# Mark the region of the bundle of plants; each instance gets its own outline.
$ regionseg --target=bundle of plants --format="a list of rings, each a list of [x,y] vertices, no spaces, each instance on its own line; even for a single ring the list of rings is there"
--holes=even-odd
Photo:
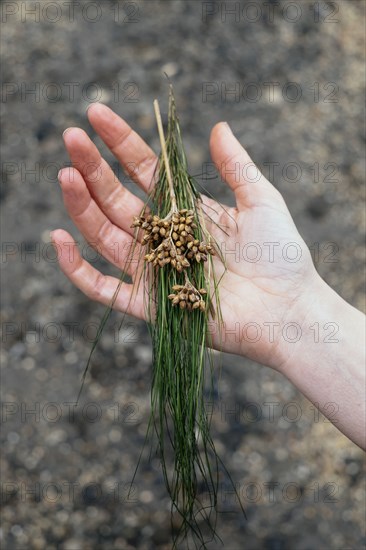
[[[151,193],[139,217],[133,218],[132,225],[135,229],[135,243],[142,242],[141,275],[134,285],[144,284],[144,293],[153,347],[153,366],[151,390],[151,412],[147,436],[154,434],[166,487],[171,500],[173,548],[181,541],[201,548],[217,536],[216,529],[219,479],[221,470],[230,477],[216,450],[210,431],[210,416],[206,404],[212,401],[215,378],[209,322],[214,319],[219,329],[222,322],[220,309],[219,280],[215,274],[215,263],[224,261],[218,245],[207,228],[214,222],[204,210],[198,184],[189,173],[178,120],[173,92],[170,85],[168,121],[165,137],[158,102],[154,103],[161,148]],[[107,312],[96,339],[98,339],[108,316]]]

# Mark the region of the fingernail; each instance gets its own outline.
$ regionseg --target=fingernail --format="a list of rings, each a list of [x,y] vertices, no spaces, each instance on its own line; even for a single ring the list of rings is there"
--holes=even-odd
[[[63,170],[64,169],[60,169],[57,176],[59,183],[61,183],[61,177]]]
[[[96,107],[94,106],[103,106],[103,104],[98,101],[96,101],[91,103],[87,106],[86,111],[87,114],[89,110],[92,106]]]
[[[224,123],[223,121],[223,123],[226,127],[228,131],[232,134],[233,134],[232,130],[229,124],[225,121]]]
[[[71,129],[73,128],[71,127],[67,128],[66,128],[63,133],[62,136],[64,139],[65,134]]]
[[[50,234],[50,239],[53,243],[54,238],[53,240],[53,231],[51,231]]]

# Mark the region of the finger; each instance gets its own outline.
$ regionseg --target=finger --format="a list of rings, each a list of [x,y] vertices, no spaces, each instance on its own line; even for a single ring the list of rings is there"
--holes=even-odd
[[[133,251],[134,258],[140,258],[141,248],[139,243],[134,244],[134,238],[112,223],[104,214],[91,196],[81,174],[75,168],[67,168],[60,171],[59,176],[60,184],[63,192],[64,204],[73,222],[88,242],[109,261],[118,267],[130,274],[136,270],[136,265],[132,265],[130,254]]]
[[[105,214],[112,222],[131,234],[134,234],[130,226],[132,218],[139,215],[143,207],[143,202],[123,186],[119,181],[108,164],[101,156],[97,148],[84,131],[78,128],[69,128],[64,133],[63,138],[73,166],[79,171],[87,185],[90,193]]]
[[[98,134],[118,160],[128,175],[146,192],[150,192],[157,161],[157,157],[153,151],[137,133],[120,117],[105,105],[98,103],[93,103],[88,110],[88,117],[91,124]]]
[[[240,210],[268,202],[275,197],[279,198],[280,194],[268,180],[263,176],[246,151],[235,137],[227,124],[222,122],[215,125],[211,133],[210,142],[210,147],[212,158],[222,177],[228,184],[235,194],[238,209]]]
[[[132,284],[122,283],[116,297],[115,294],[119,284],[119,280],[114,277],[104,275],[94,268],[86,261],[82,258],[75,242],[73,238],[65,231],[59,229],[52,232],[51,237],[57,251],[59,266],[68,279],[88,297],[107,306],[111,305],[112,300],[115,298],[113,308],[120,311],[125,312],[141,319],[146,319],[141,289],[135,289]]]

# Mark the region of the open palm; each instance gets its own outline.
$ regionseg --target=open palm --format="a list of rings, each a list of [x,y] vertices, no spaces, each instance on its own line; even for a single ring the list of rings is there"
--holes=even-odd
[[[225,123],[219,123],[213,128],[210,142],[212,158],[223,178],[235,194],[236,208],[225,207],[203,195],[203,209],[215,223],[208,222],[208,228],[215,238],[225,259],[227,269],[220,282],[220,299],[224,325],[220,333],[215,322],[209,323],[214,346],[228,352],[244,355],[270,366],[276,367],[286,360],[286,338],[292,338],[293,323],[302,323],[299,313],[310,299],[312,284],[317,276],[308,248],[298,233],[282,196],[258,170]],[[68,128],[64,134],[64,141],[72,162],[72,168],[64,168],[59,175],[65,205],[71,218],[88,242],[97,248],[109,262],[123,269],[133,240],[132,218],[140,214],[144,202],[123,187],[86,133],[79,128]],[[89,120],[96,131],[135,182],[145,191],[149,190],[157,160],[155,153],[124,121],[103,104],[93,104],[88,111]],[[57,246],[60,267],[69,279],[89,297],[106,305],[110,304],[119,280],[102,274],[81,257],[71,236],[60,228],[52,233],[52,240]],[[145,311],[142,284],[137,292],[131,284],[123,283],[114,304],[114,308],[144,319]],[[134,263],[129,263],[126,271],[134,278],[142,268]],[[215,256],[215,270],[219,277],[223,269],[219,258]]]

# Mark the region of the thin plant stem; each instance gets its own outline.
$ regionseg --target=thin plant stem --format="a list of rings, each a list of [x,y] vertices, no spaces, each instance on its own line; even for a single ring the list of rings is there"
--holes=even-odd
[[[154,99],[154,107],[155,113],[158,129],[161,148],[165,166],[168,183],[169,185],[170,195],[172,206],[172,212],[177,212],[178,211],[176,198],[170,167],[167,153],[166,149],[164,132],[162,122],[158,99]]]

